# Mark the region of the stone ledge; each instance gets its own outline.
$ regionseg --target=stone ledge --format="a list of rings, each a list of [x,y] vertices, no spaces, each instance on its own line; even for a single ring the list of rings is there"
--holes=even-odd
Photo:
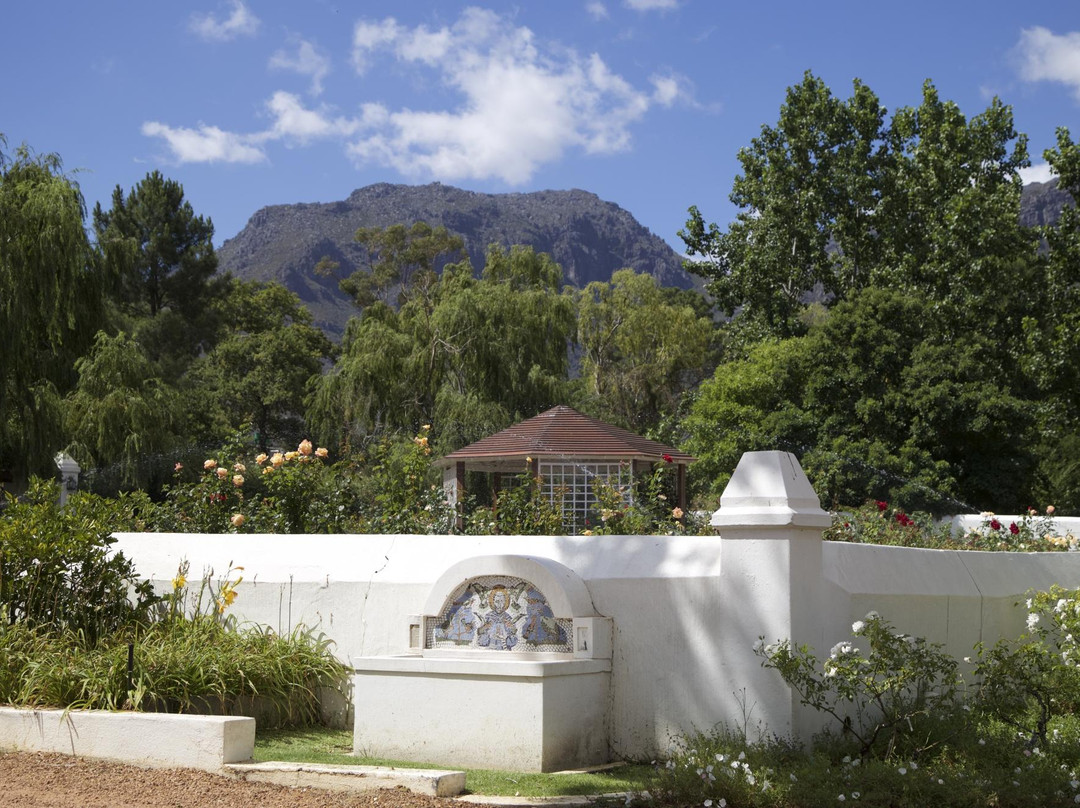
[[[0,748],[18,751],[37,751],[111,760],[151,768],[187,767],[218,773],[225,764],[252,759],[254,749],[255,722],[253,718],[154,713],[64,710],[54,709],[37,710],[0,707]]]
[[[228,764],[224,768],[225,772],[245,781],[270,783],[290,787],[300,787],[349,792],[403,787],[416,793],[441,797],[458,796],[465,788],[465,772],[457,771],[368,766],[354,766],[304,763],[264,762]]]

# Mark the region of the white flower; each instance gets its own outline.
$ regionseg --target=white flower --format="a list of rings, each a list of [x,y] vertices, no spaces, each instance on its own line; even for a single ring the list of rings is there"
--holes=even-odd
[[[710,799],[706,799],[703,804],[705,808],[709,808],[713,805],[713,801]]]
[[[1030,610],[1032,607],[1033,602],[1032,598],[1027,598],[1025,602],[1026,604],[1026,608]]]
[[[842,802],[845,801],[846,798],[844,794],[840,794],[838,797],[838,800]]]
[[[875,620],[879,619],[880,615],[876,611],[872,610],[866,614],[864,619],[868,621]]]
[[[854,634],[858,634],[865,629],[865,623],[862,621],[855,621],[852,625],[852,631]]]
[[[839,656],[848,654],[853,652],[854,647],[849,641],[842,641],[833,646],[830,652],[830,658],[836,659]]]
[[[797,782],[797,778],[795,774],[791,773],[789,776],[791,782]]]
[[[1040,621],[1040,617],[1038,613],[1030,613],[1027,618],[1027,627],[1029,631],[1034,629],[1039,622]]]
[[[1058,600],[1055,606],[1054,611],[1059,614],[1063,612],[1067,607],[1068,603],[1067,599],[1062,598]]]
[[[726,799],[724,798],[720,798],[717,804],[719,808],[726,808],[727,804]]]
[[[906,775],[907,771],[908,770],[904,767],[899,767],[898,771],[900,775]]]
[[[741,751],[739,754],[738,759],[740,761],[744,761],[746,758],[745,752]]]

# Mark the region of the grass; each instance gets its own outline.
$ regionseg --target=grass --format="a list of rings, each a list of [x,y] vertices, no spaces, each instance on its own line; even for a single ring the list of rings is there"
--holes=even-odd
[[[652,766],[628,764],[594,773],[547,774],[477,769],[466,769],[467,793],[495,796],[511,796],[518,795],[532,797],[589,795],[618,792],[638,792],[646,789],[653,770]],[[351,731],[309,727],[305,728],[258,731],[254,754],[256,761],[306,762],[339,765],[372,765],[402,768],[448,768],[434,763],[415,763],[352,755],[352,735]]]

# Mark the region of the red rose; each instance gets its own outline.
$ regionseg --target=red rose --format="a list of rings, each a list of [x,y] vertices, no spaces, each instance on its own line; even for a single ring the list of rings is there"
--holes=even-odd
[[[672,463],[673,461],[673,457],[669,454],[664,453],[662,456],[663,461],[667,463]]]
[[[885,501],[876,501],[876,505],[879,511],[882,512],[886,510],[889,504]]]
[[[1018,535],[1020,531],[1019,528],[1015,522],[1012,522],[1009,527],[1010,532],[1014,535]]]
[[[996,519],[992,519],[989,524],[992,530],[1000,530],[1002,526],[1000,522]]]

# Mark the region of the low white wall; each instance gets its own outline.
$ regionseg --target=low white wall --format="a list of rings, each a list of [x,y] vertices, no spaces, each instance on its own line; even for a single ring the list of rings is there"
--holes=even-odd
[[[225,764],[247,761],[252,758],[255,734],[255,720],[247,717],[232,717],[95,711],[30,710],[0,707],[0,749],[46,752],[115,760],[146,767],[184,767],[219,772]]]
[[[240,619],[265,623],[285,633],[301,623],[324,632],[337,643],[336,652],[343,661],[407,651],[407,616],[421,614],[432,586],[449,566],[475,556],[511,554],[551,558],[577,572],[585,582],[597,613],[613,619],[614,629],[609,708],[612,756],[645,757],[664,751],[675,733],[712,729],[717,723],[740,724],[750,709],[750,730],[760,720],[769,732],[793,733],[791,698],[774,672],[762,670],[751,649],[759,634],[771,640],[780,625],[798,626],[797,642],[811,642],[822,655],[838,640],[850,636],[850,624],[873,608],[902,630],[942,643],[959,658],[970,654],[974,643],[1022,633],[1025,614],[1013,606],[1030,589],[1058,585],[1080,588],[1080,554],[999,554],[824,543],[816,570],[813,538],[788,543],[769,539],[737,543],[745,550],[731,554],[735,543],[724,538],[683,536],[524,537],[512,536],[314,536],[119,534],[116,547],[134,561],[138,573],[167,588],[181,560],[189,560],[193,579],[206,567],[222,574],[233,562],[246,568],[232,612]],[[739,557],[745,569],[734,578],[721,576],[726,542],[729,562]],[[813,607],[795,609],[775,592],[792,592]]]

